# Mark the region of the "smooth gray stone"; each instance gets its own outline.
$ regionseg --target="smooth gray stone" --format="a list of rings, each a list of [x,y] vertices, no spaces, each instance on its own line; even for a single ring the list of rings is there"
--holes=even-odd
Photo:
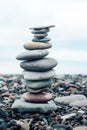
[[[74,95],[67,96],[57,97],[53,100],[56,102],[58,102],[68,104],[72,102],[78,100],[82,100],[87,98],[83,95],[79,94],[76,94]]]
[[[44,80],[41,81],[32,81],[26,80],[25,79],[24,84],[30,88],[31,89],[37,90],[38,89],[49,87],[51,87],[51,80],[49,79],[47,80],[42,81]]]
[[[49,34],[43,33],[41,34],[34,34],[34,37],[37,38],[44,38]]]
[[[48,71],[43,72],[39,72],[29,71],[24,70],[23,73],[24,79],[29,80],[35,81],[42,80],[50,79],[55,75],[55,71],[53,69]]]
[[[48,25],[48,26],[36,27],[29,28],[31,29],[38,30],[42,29],[46,29],[51,28],[56,26],[54,25]]]
[[[47,49],[52,47],[52,44],[50,43],[37,42],[27,42],[29,43],[25,43],[24,46],[25,49],[30,50],[43,49]]]
[[[35,30],[34,29],[30,32],[33,34],[36,34],[47,33],[51,30],[48,28],[49,29],[45,29]]]
[[[46,50],[30,50],[32,51],[28,50],[24,52],[23,52],[18,55],[17,55],[16,59],[19,60],[33,60],[40,59],[48,55],[50,53]]]
[[[83,99],[85,100],[79,100],[72,102],[69,104],[70,106],[81,107],[87,107],[87,99]]]
[[[44,113],[42,114],[49,113],[56,110],[57,108],[57,107],[53,101],[49,101],[48,103],[32,103],[24,101],[24,99],[18,99],[17,101],[16,99],[12,106],[12,109],[15,113],[15,111],[18,112],[24,112],[28,113],[26,112],[31,113],[38,113],[36,112],[40,113]]]
[[[51,58],[43,58],[43,59],[31,61],[25,61],[20,63],[20,67],[26,70],[33,71],[39,71],[37,72],[41,71],[39,72],[43,71],[47,71],[51,69],[57,65],[57,61],[55,59]]]
[[[31,40],[34,42],[47,42],[51,40],[50,38],[46,38],[38,39],[40,38],[35,38]]]

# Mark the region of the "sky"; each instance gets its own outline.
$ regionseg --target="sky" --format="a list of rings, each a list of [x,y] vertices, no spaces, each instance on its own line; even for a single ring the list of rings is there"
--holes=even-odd
[[[58,62],[57,68],[56,66],[55,68],[56,74],[87,74],[87,0],[0,0],[0,74],[15,74],[20,73],[23,71],[22,70],[19,66],[20,62],[16,60],[16,56],[21,52],[24,51],[23,44],[32,40],[33,36],[28,28],[38,26],[55,25],[55,28],[51,28],[49,33],[49,37],[51,38],[52,47],[53,48],[49,49],[49,53],[48,57],[50,57],[55,58]]]

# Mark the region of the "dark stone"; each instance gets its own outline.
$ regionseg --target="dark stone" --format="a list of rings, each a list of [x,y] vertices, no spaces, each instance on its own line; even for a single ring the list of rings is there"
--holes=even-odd
[[[50,38],[46,38],[38,39],[40,38],[35,38],[31,40],[34,42],[47,42],[51,40]]]
[[[57,65],[57,61],[55,59],[49,58],[43,58],[43,59],[31,61],[25,61],[20,63],[20,67],[26,70],[33,71],[38,71],[38,72],[51,70],[51,69]]]

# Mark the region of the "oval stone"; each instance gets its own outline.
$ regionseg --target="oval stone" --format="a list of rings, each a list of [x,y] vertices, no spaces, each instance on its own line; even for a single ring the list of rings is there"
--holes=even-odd
[[[36,93],[45,92],[50,89],[46,87],[47,88],[41,88],[36,90],[32,89],[29,88],[28,91],[32,93]]]
[[[46,29],[51,28],[56,26],[54,25],[50,25],[48,26],[36,27],[29,28],[31,29],[38,30],[42,29]]]
[[[17,55],[16,59],[19,60],[33,60],[40,59],[48,55],[50,53],[46,50],[30,50],[32,51],[28,50],[24,52],[23,52],[18,55]]]
[[[39,103],[47,102],[53,98],[51,94],[49,93],[39,93],[35,94],[29,93],[24,93],[23,96],[24,100],[29,102],[33,102],[34,104],[34,102]]]
[[[35,90],[42,88],[51,87],[51,80],[49,79],[47,80],[42,81],[44,80],[41,81],[33,81],[25,80],[24,83],[28,88]]]
[[[41,34],[34,34],[34,37],[37,38],[44,38],[49,34],[43,33]]]
[[[31,61],[25,61],[20,63],[20,67],[26,70],[33,71],[39,71],[37,72],[42,71],[47,71],[51,69],[57,65],[57,61],[55,59],[51,58],[43,58],[43,59]]]
[[[51,43],[47,43],[37,42],[28,42],[30,43],[25,43],[24,46],[25,49],[30,50],[43,49],[47,49],[52,47],[52,44]]]
[[[37,34],[46,33],[50,31],[50,29],[46,29],[34,30],[34,29],[30,32],[33,34]]]
[[[29,71],[24,70],[23,73],[24,79],[29,80],[35,81],[42,80],[50,79],[55,75],[55,71],[53,69],[48,71],[43,72],[39,72]]]
[[[83,99],[85,100],[77,100],[73,102],[72,101],[69,105],[71,106],[80,107],[87,107],[87,99]]]
[[[50,38],[46,38],[38,39],[40,38],[35,38],[31,40],[34,42],[47,42],[51,40]]]

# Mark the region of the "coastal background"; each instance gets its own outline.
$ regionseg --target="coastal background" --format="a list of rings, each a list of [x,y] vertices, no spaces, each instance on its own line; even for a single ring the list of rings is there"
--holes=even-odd
[[[49,51],[49,55],[47,56],[55,58],[58,62],[58,64],[56,68],[55,66],[56,74],[87,74],[87,1],[85,0],[33,0],[0,0],[0,74],[16,74],[21,73],[22,69],[19,66],[20,61],[16,61],[16,55],[23,51],[24,51],[23,44],[27,42],[30,42],[33,37],[29,29],[29,27],[37,26],[54,25],[55,25],[55,29],[53,27],[49,33],[49,37],[51,38],[51,42],[53,46]]]

